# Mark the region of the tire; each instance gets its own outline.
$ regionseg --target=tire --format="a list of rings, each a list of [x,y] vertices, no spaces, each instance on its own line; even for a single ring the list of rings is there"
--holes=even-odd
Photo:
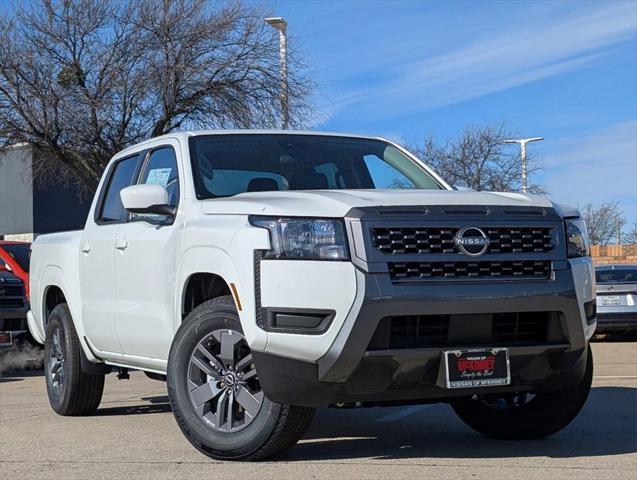
[[[571,423],[584,406],[591,388],[593,373],[593,361],[591,349],[589,345],[585,373],[579,385],[576,388],[536,395],[529,399],[527,394],[515,394],[500,397],[486,396],[476,400],[466,399],[452,404],[453,409],[463,422],[478,432],[494,438],[518,440],[542,438],[553,434],[561,430]]]
[[[65,416],[75,416],[90,415],[96,411],[101,400],[104,384],[104,375],[91,375],[84,372],[81,367],[80,352],[81,346],[67,304],[59,304],[51,311],[47,328],[44,352],[44,360],[46,387],[50,405],[56,413]]]
[[[309,427],[314,414],[313,408],[284,405],[270,401],[260,389],[257,373],[251,361],[251,356],[232,297],[224,296],[204,302],[190,313],[177,332],[170,350],[167,374],[167,387],[172,410],[180,429],[193,446],[209,457],[222,460],[260,460],[283,452],[295,445]],[[198,396],[204,390],[204,396]]]

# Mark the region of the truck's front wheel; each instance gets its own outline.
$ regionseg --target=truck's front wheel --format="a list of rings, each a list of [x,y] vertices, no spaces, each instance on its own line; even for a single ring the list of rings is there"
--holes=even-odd
[[[534,395],[527,393],[510,394],[505,396],[493,395],[486,395],[477,399],[469,399],[458,401],[452,405],[457,414],[466,424],[482,434],[492,437],[507,439],[527,439],[540,438],[553,434],[566,427],[578,414],[583,407],[590,392],[593,374],[593,359],[589,345],[585,373],[580,383],[576,387],[549,393]]]
[[[47,392],[50,404],[54,411],[61,415],[67,416],[88,415],[94,413],[101,400],[104,384],[104,375],[95,375],[86,373],[82,370],[80,356],[81,347],[68,306],[64,304],[58,304],[51,312],[47,329],[44,352],[44,361]]]
[[[291,448],[305,432],[313,416],[314,409],[279,404],[271,401],[265,396],[261,388],[250,350],[245,339],[232,297],[226,296],[207,301],[191,312],[176,334],[170,353],[167,379],[170,402],[177,422],[188,440],[203,453],[216,459],[257,460],[271,456]]]

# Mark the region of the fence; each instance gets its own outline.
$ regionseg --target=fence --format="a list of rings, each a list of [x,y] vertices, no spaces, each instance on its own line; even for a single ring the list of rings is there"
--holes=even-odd
[[[603,264],[620,263],[637,264],[637,244],[624,244],[620,245],[616,244],[610,244],[606,245],[595,245],[591,246],[591,254],[595,264]]]

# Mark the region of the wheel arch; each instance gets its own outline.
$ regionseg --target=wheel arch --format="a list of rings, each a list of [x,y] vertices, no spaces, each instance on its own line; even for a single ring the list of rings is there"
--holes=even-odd
[[[43,271],[39,281],[41,293],[38,300],[37,311],[40,321],[36,322],[36,326],[41,329],[42,338],[46,340],[46,330],[50,313],[57,304],[62,303],[66,303],[69,309],[74,326],[77,333],[82,350],[89,361],[98,362],[99,360],[93,354],[91,350],[86,343],[85,334],[82,322],[82,306],[79,289],[79,285],[73,288],[61,268],[55,265],[48,265]]]
[[[181,299],[181,321],[183,322],[189,313],[205,301],[222,296],[232,295],[235,301],[235,305],[237,305],[237,299],[233,294],[230,285],[222,276],[215,273],[202,271],[193,273],[187,278],[182,289]]]
[[[234,299],[245,334],[250,347],[260,349],[265,348],[266,338],[266,332],[256,327],[254,307],[254,289],[253,262],[251,258],[245,263],[235,264],[227,252],[219,248],[211,246],[200,246],[188,249],[182,256],[178,272],[174,311],[174,330],[176,331],[191,310],[204,301],[223,295],[231,295]],[[203,286],[208,295],[193,295],[193,291]]]

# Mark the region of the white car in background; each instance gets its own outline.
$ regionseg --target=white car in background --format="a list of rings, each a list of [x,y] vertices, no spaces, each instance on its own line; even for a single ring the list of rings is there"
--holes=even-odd
[[[628,265],[615,264],[598,266],[595,269],[597,288],[597,326],[596,333],[630,333],[635,334],[637,330],[637,265]]]

